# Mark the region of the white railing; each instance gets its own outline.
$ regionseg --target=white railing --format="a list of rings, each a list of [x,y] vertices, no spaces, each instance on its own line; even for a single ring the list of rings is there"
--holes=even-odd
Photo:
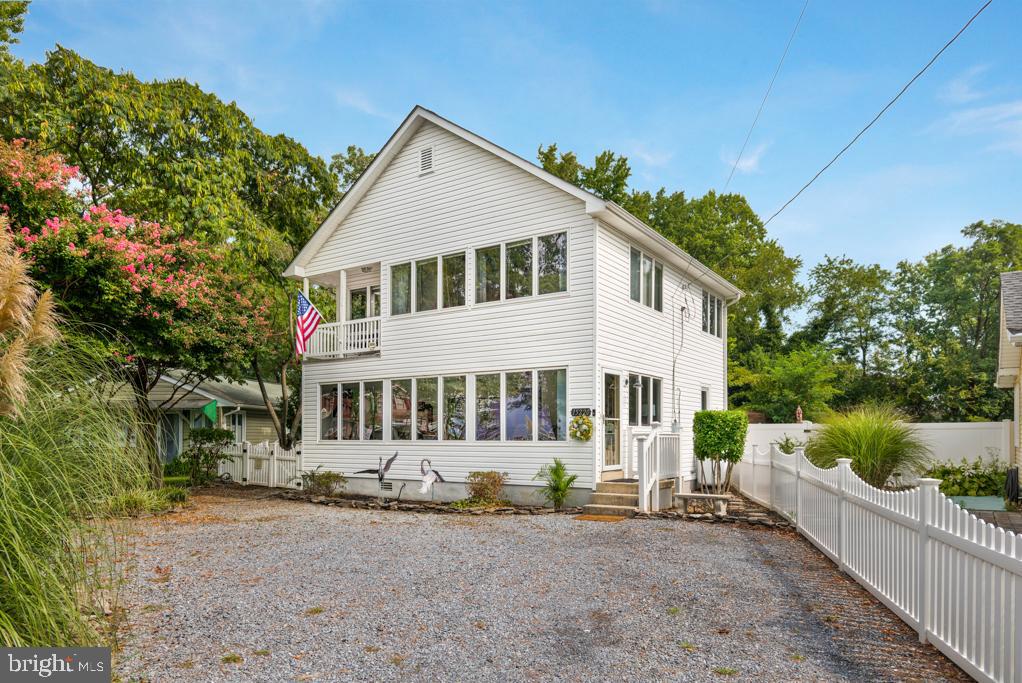
[[[868,485],[851,470],[850,460],[840,459],[837,467],[823,471],[807,460],[801,447],[788,456],[773,445],[768,455],[754,447],[739,464],[737,486],[743,494],[788,518],[802,534],[920,634],[920,640],[934,645],[978,681],[1022,682],[1022,538],[976,518],[939,492],[937,479],[921,479],[918,487],[904,491],[884,491]]]
[[[277,442],[265,442],[258,444],[243,442],[234,444],[226,451],[233,456],[230,460],[221,462],[219,469],[219,476],[229,475],[231,481],[245,485],[256,485],[272,487],[300,488],[301,478],[301,452],[300,445],[291,450],[283,450]]]
[[[341,357],[345,355],[371,352],[381,350],[381,318],[375,317],[336,323],[323,323],[318,326],[309,342],[306,356],[324,358]]]
[[[681,492],[682,474],[682,464],[681,433],[658,433],[656,446],[659,459],[658,475],[662,479],[675,478],[675,492]]]

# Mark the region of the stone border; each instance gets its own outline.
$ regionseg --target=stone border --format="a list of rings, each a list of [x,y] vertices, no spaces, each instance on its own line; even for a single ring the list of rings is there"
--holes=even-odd
[[[281,491],[275,495],[280,498],[330,506],[370,510],[388,510],[437,514],[486,515],[534,515],[557,514],[581,514],[582,507],[566,507],[559,510],[550,507],[538,506],[504,506],[492,508],[453,508],[449,504],[412,501],[388,501],[381,503],[376,501],[339,497],[316,496],[296,491]]]
[[[676,519],[717,523],[742,523],[754,526],[761,526],[780,529],[794,529],[793,525],[775,515],[757,512],[736,514],[718,515],[711,513],[686,513],[679,510],[667,510],[663,511],[645,513],[639,512],[634,515],[634,519]]]

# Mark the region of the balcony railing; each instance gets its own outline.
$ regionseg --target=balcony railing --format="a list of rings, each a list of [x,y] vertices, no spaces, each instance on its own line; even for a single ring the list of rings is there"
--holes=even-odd
[[[310,341],[306,356],[317,358],[334,358],[381,351],[381,318],[375,317],[336,323],[328,323],[320,324]]]

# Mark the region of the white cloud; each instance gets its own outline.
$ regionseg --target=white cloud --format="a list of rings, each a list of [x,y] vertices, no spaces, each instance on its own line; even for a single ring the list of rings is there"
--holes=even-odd
[[[673,153],[669,151],[656,149],[651,149],[643,143],[632,143],[626,147],[626,157],[637,159],[647,166],[657,168],[661,168],[667,166],[673,157]]]
[[[954,112],[935,123],[930,129],[944,134],[961,136],[986,135],[993,138],[992,142],[988,145],[988,149],[1006,151],[1022,154],[1022,99],[996,104],[962,109]]]
[[[975,65],[943,85],[938,92],[938,96],[942,101],[952,104],[965,104],[976,101],[988,96],[991,92],[978,90],[974,82],[989,69],[989,65]]]
[[[335,99],[338,105],[344,108],[352,109],[369,116],[395,122],[399,118],[382,110],[363,92],[359,90],[350,88],[339,88],[334,93]]]
[[[760,163],[765,153],[772,143],[765,142],[751,148],[747,148],[735,166],[736,160],[736,155],[722,152],[720,157],[722,162],[729,167],[734,166],[736,173],[743,174],[758,173],[760,170]]]

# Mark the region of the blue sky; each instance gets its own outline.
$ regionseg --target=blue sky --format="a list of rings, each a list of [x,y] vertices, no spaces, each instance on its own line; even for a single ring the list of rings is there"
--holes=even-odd
[[[494,2],[353,3],[349,2],[103,2],[36,0],[15,54],[37,62],[58,42],[103,65],[148,78],[182,77],[239,104],[266,132],[289,134],[325,158],[351,144],[377,150],[415,103],[423,105],[531,160],[538,145],[554,142],[588,160],[605,148],[630,157],[633,187],[683,189],[690,197],[722,187],[804,0],[764,2]],[[889,266],[958,240],[961,227],[978,219],[1022,220],[1022,2],[997,0],[878,124],[768,229],[809,266],[828,253]],[[768,217],[841,148],[977,9],[981,0],[853,3],[812,0],[731,188],[746,195],[760,216]]]

